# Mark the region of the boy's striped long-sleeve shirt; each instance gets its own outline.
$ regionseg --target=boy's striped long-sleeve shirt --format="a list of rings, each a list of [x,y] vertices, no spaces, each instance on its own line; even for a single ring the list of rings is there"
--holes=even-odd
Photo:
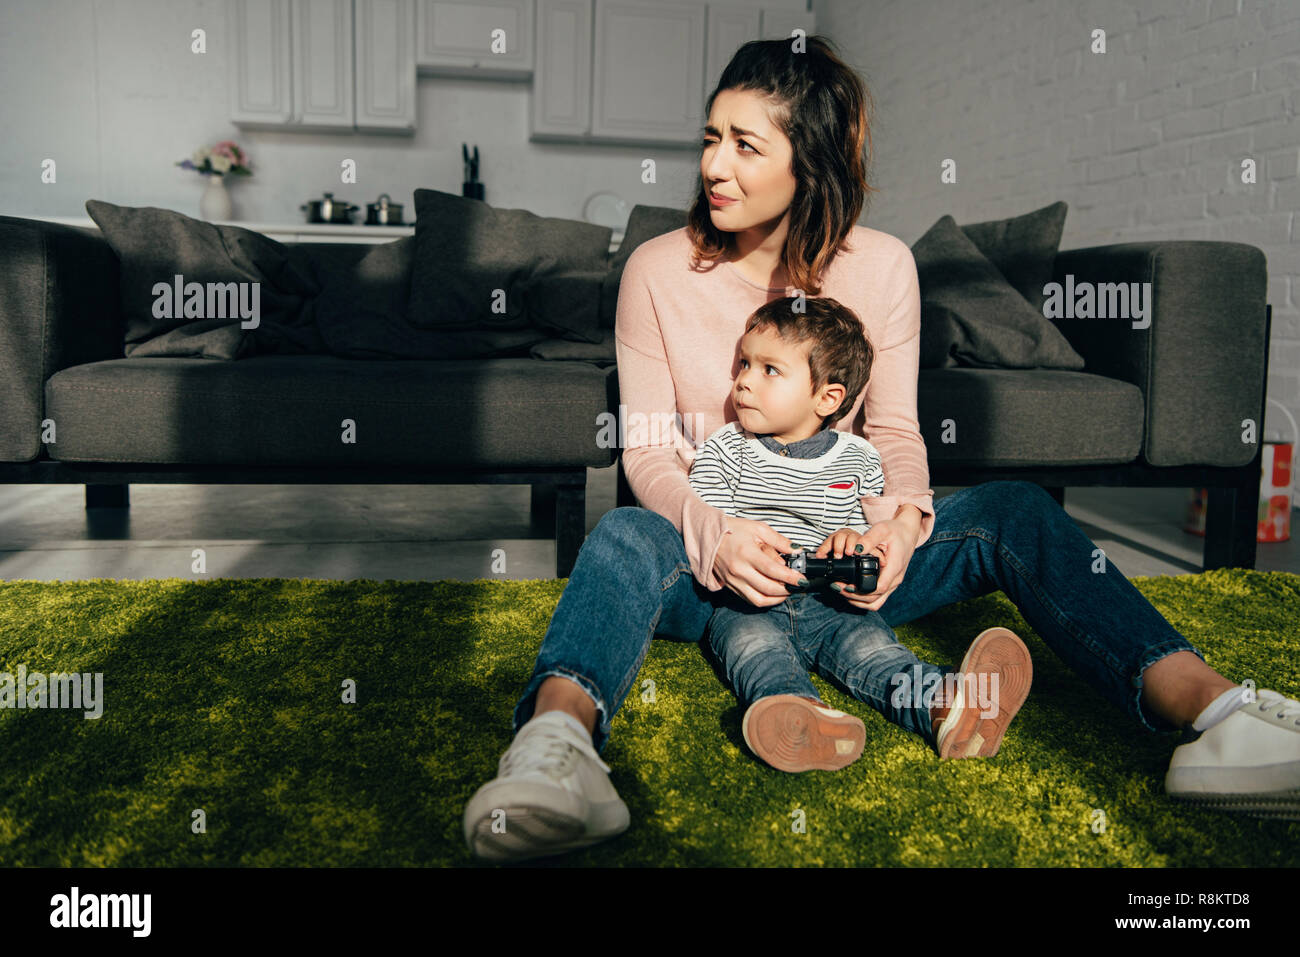
[[[696,452],[688,478],[690,485],[707,504],[721,509],[728,515],[763,522],[787,537],[794,546],[814,550],[833,533],[846,527],[862,534],[870,528],[860,499],[865,495],[880,495],[885,485],[879,452],[862,437],[834,429],[837,439],[827,452],[812,458],[782,456],[768,448],[760,438],[734,421],[716,430]]]

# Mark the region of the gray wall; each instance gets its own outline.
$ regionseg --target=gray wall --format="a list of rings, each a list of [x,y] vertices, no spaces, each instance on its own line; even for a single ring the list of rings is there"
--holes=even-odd
[[[946,212],[962,223],[1020,214],[1064,198],[1070,205],[1061,247],[1164,238],[1229,240],[1257,245],[1267,255],[1273,315],[1269,396],[1285,404],[1300,422],[1300,79],[1300,3],[1295,0],[934,0],[813,0],[819,31],[831,36],[866,80],[878,107],[874,202],[865,222],[912,243]],[[1270,404],[1265,422],[1270,439],[1294,438],[1285,416]],[[1256,184],[1242,184],[1239,164],[1248,156],[1257,162]],[[940,183],[940,163],[948,157],[956,161],[957,183]],[[1106,54],[1090,53],[1092,29],[1106,30]]]

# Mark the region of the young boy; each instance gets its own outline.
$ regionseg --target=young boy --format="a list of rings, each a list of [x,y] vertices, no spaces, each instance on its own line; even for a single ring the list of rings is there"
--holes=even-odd
[[[1007,727],[1027,696],[1033,673],[1028,650],[1017,636],[1005,628],[988,628],[974,640],[957,673],[922,661],[900,643],[879,612],[858,610],[823,592],[796,592],[776,606],[760,608],[725,590],[708,625],[708,641],[746,710],[741,728],[747,745],[759,758],[782,771],[839,770],[862,755],[866,730],[860,719],[825,706],[807,675],[810,668],[894,722],[927,738],[942,758],[995,755]],[[738,418],[716,431],[697,449],[688,480],[704,501],[734,515],[767,523],[799,549],[816,548],[815,557],[863,553],[862,537],[868,528],[860,497],[883,493],[884,481],[879,452],[863,438],[831,427],[852,408],[868,381],[874,354],[858,317],[834,299],[784,297],[769,302],[750,316],[741,340],[739,365],[731,397]]]

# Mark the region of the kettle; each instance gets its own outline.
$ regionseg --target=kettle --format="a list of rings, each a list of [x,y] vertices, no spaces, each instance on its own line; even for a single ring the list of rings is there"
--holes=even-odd
[[[351,214],[360,208],[356,205],[334,199],[332,192],[325,192],[321,200],[311,200],[299,208],[307,213],[307,221],[311,223],[334,223],[351,224]]]
[[[402,213],[403,204],[392,203],[388,194],[383,192],[378,198],[377,202],[366,204],[367,212],[366,225],[403,225]]]

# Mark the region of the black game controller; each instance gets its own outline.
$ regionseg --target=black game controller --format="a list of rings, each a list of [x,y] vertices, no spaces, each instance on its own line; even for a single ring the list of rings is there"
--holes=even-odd
[[[829,588],[831,583],[837,581],[852,586],[858,594],[870,594],[876,590],[879,571],[879,557],[873,554],[849,554],[837,559],[830,555],[824,558],[816,558],[806,550],[783,556],[788,567],[803,574],[810,584],[806,587],[788,585],[793,591],[800,591]]]

